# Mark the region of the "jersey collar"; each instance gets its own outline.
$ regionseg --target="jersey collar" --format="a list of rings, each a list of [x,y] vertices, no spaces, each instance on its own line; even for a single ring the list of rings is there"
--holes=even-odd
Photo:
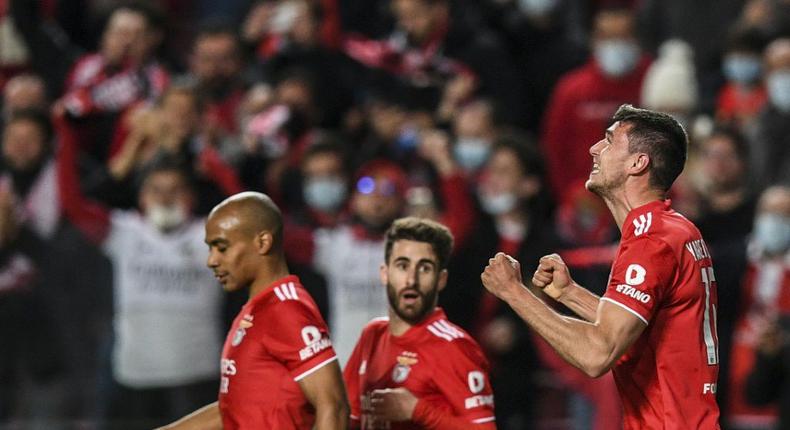
[[[632,236],[637,224],[641,222],[639,217],[651,212],[668,211],[671,209],[671,199],[666,199],[664,200],[658,200],[652,201],[631,210],[626,217],[623,225],[622,236],[624,238],[628,236]]]
[[[404,342],[408,342],[422,336],[429,331],[424,327],[438,320],[447,319],[445,312],[439,307],[437,307],[421,321],[408,329],[405,333],[400,336],[391,336],[397,343]]]

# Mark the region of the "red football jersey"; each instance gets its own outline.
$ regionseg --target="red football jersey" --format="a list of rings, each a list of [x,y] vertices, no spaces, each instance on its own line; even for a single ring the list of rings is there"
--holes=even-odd
[[[224,344],[221,362],[221,380],[218,403],[225,429],[311,429],[315,419],[315,409],[306,399],[297,382],[336,359],[328,333],[328,328],[311,296],[302,286],[297,276],[289,276],[279,280],[245,304],[235,319]]]
[[[603,300],[629,311],[647,325],[641,336],[619,360],[613,370],[624,409],[624,429],[718,429],[719,410],[715,398],[718,369],[718,340],[716,332],[717,293],[710,254],[698,230],[691,222],[671,209],[668,201],[655,201],[632,210],[625,219],[621,241]]]
[[[370,392],[377,389],[405,387],[432,409],[441,410],[472,423],[491,423],[495,420],[492,388],[488,376],[488,363],[478,344],[462,329],[447,321],[445,313],[437,308],[432,314],[400,336],[394,336],[390,333],[387,318],[374,319],[365,327],[344,371],[344,378],[351,407],[351,423],[364,430],[377,429],[406,430],[423,428],[415,411],[415,422],[376,422],[364,412],[364,404],[368,402]]]

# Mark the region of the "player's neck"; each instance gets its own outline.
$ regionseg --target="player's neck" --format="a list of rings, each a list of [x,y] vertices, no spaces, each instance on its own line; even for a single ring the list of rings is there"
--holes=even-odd
[[[250,300],[270,287],[276,281],[290,275],[290,273],[284,260],[278,260],[272,263],[263,263],[258,275],[255,280],[249,288],[249,298]]]
[[[398,316],[396,312],[389,308],[389,321],[388,325],[390,333],[394,336],[400,336],[406,333],[413,325],[405,321]]]
[[[605,202],[613,216],[616,223],[621,232],[627,216],[633,209],[656,200],[662,200],[666,197],[664,193],[653,189],[645,189],[639,190],[629,189],[626,184],[621,190],[618,190],[609,195],[603,197]]]

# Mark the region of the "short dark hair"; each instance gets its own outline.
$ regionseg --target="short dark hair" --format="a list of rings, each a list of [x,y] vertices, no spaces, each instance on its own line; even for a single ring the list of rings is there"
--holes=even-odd
[[[314,143],[307,148],[302,156],[301,163],[303,165],[309,160],[317,155],[330,154],[337,155],[340,159],[343,170],[347,173],[349,172],[349,152],[347,146],[343,140],[337,136],[333,135],[325,135],[318,138],[315,143]]]
[[[242,43],[239,37],[238,31],[229,20],[221,18],[212,18],[201,22],[194,37],[192,45],[193,50],[197,42],[205,38],[218,37],[222,37],[227,36],[233,40],[236,50],[236,54],[240,56]]]
[[[668,114],[645,109],[636,108],[629,104],[623,104],[613,116],[613,122],[625,123],[631,126],[627,133],[629,144],[629,152],[643,152],[648,154],[650,158],[649,171],[649,185],[667,192],[683,170],[687,155],[688,137],[685,131],[678,121]]]
[[[190,171],[185,168],[183,164],[168,158],[163,158],[161,159],[156,159],[143,167],[137,176],[136,181],[137,189],[139,193],[149,178],[156,174],[165,173],[175,173],[181,176],[187,188],[190,192],[194,192],[195,188],[195,177]]]
[[[109,23],[109,18],[116,12],[124,10],[133,12],[142,16],[146,21],[149,30],[160,30],[164,27],[166,19],[161,8],[156,2],[148,0],[127,0],[115,5],[107,16]]]
[[[748,141],[744,135],[735,124],[716,124],[706,140],[707,141],[715,137],[722,137],[730,141],[737,156],[742,163],[747,164],[750,156],[749,145]]]
[[[439,269],[442,270],[447,268],[448,263],[453,244],[453,236],[449,229],[445,226],[435,221],[423,218],[413,217],[406,217],[395,220],[386,232],[385,255],[385,262],[389,263],[393,246],[396,241],[401,240],[408,240],[427,243],[431,245],[437,257]]]

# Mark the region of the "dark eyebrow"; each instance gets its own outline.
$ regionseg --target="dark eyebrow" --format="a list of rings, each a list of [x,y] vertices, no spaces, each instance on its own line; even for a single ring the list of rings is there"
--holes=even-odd
[[[209,246],[216,246],[221,244],[225,244],[225,245],[229,242],[225,239],[219,238],[208,241],[203,241]]]
[[[438,266],[437,262],[434,261],[430,259],[425,258],[419,259],[416,264],[418,265],[427,263],[432,266],[437,267]],[[412,261],[407,257],[403,256],[401,256],[394,259],[394,262],[398,262],[400,261],[404,262],[408,262]]]
[[[611,141],[613,136],[613,134],[611,130],[606,130],[606,137],[607,141]]]

